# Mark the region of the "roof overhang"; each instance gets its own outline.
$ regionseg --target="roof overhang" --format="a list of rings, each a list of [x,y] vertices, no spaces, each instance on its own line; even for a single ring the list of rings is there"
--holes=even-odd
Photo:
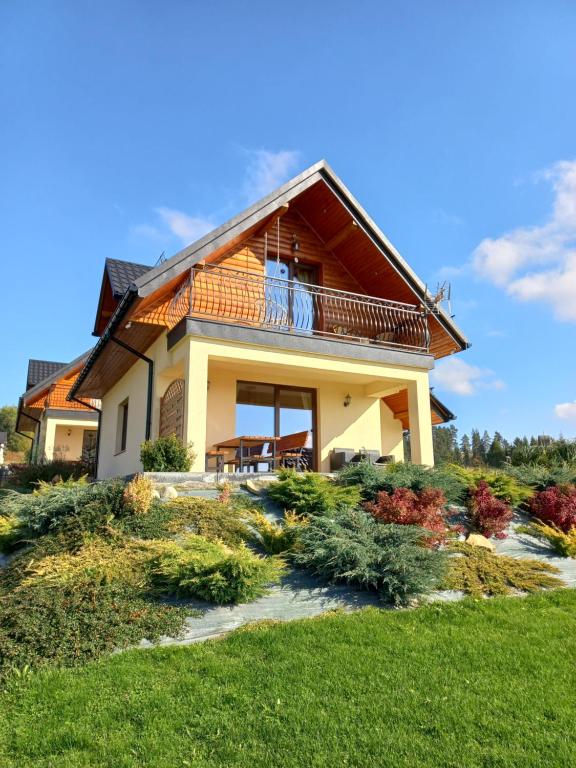
[[[72,396],[100,398],[110,386],[111,369],[114,362],[116,381],[123,376],[137,358],[125,350],[109,343],[114,336],[142,353],[165,331],[164,327],[129,322],[131,315],[154,300],[156,294],[173,284],[176,288],[190,268],[209,258],[213,258],[258,232],[268,219],[272,221],[277,211],[301,196],[315,194],[315,188],[327,188],[343,208],[348,218],[355,222],[355,238],[362,238],[363,247],[370,247],[372,255],[389,265],[414,303],[429,307],[432,301],[425,286],[326,162],[322,160],[205,236],[139,277],[129,286],[110,319],[106,328],[87,361],[71,391]],[[431,317],[431,323],[440,327],[448,340],[445,354],[465,349],[469,346],[469,342],[450,316],[439,307]]]

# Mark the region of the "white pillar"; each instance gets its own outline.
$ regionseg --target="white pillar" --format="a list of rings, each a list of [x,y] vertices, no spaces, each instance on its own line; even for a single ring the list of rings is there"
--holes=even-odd
[[[208,355],[204,348],[191,342],[189,348],[186,362],[185,391],[184,442],[188,444],[192,443],[192,449],[195,454],[195,459],[190,470],[194,472],[205,472],[205,466],[207,413],[208,367]]]
[[[52,418],[47,418],[45,426],[45,438],[43,451],[44,455],[40,457],[41,461],[43,457],[47,461],[52,461],[54,457],[55,438],[56,428],[56,421]]]
[[[410,436],[411,458],[412,463],[430,466],[434,465],[430,395],[428,379],[428,375],[419,377],[415,381],[408,383],[408,403]]]

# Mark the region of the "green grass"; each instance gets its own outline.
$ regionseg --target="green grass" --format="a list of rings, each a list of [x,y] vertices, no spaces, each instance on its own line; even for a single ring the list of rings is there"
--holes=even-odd
[[[45,671],[9,682],[7,692],[0,696],[0,766],[78,768],[169,768],[225,766],[301,768],[306,767],[506,768],[576,766],[576,745],[572,737],[576,702],[576,590],[562,590],[523,598],[502,598],[430,606],[412,611],[365,611],[351,615],[335,614],[318,619],[263,626],[234,633],[223,640],[187,647],[128,652],[78,669]]]

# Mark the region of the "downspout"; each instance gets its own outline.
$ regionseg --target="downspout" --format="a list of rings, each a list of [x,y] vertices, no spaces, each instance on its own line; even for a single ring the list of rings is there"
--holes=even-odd
[[[96,478],[98,473],[99,455],[100,447],[101,421],[102,411],[101,409],[86,402],[85,402],[73,395],[68,398],[98,413],[98,422],[96,443],[95,466],[95,472]]]
[[[146,414],[145,437],[146,440],[150,440],[151,435],[152,415],[152,397],[154,373],[154,361],[143,354],[111,334],[109,339],[127,351],[131,353],[148,364],[148,379],[147,402]]]

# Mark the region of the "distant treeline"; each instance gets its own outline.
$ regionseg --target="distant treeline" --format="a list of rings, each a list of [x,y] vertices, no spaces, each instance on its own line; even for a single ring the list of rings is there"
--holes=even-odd
[[[453,425],[442,427],[435,427],[433,432],[435,460],[437,464],[452,462],[467,466],[475,466],[486,465],[496,467],[511,464],[515,466],[526,465],[546,466],[569,465],[576,465],[576,440],[557,439],[544,435],[528,437],[516,437],[511,443],[498,432],[491,435],[486,431],[482,433],[475,429],[459,438],[457,428]]]

